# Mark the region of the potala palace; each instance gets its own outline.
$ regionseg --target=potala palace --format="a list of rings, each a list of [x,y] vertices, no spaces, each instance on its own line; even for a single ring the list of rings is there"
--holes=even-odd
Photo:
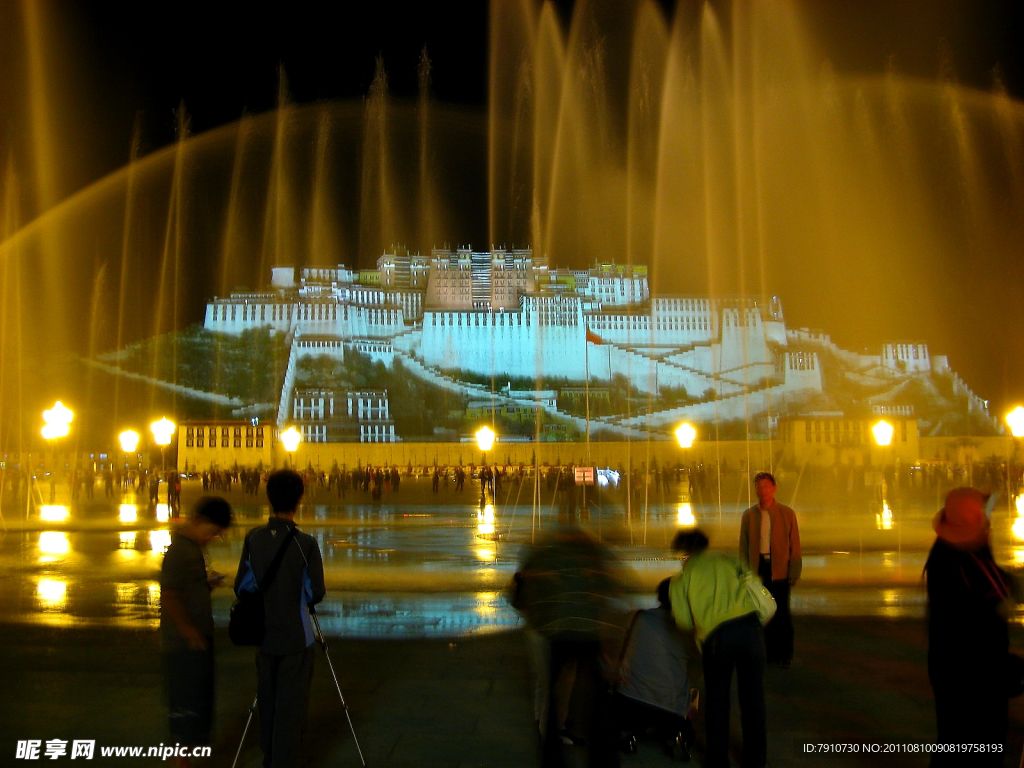
[[[931,356],[925,343],[885,343],[876,355],[861,355],[838,349],[824,333],[787,328],[780,300],[651,297],[646,266],[601,264],[580,271],[553,267],[527,249],[482,251],[434,249],[429,256],[398,251],[380,256],[375,269],[273,267],[270,290],[213,299],[207,306],[204,325],[207,330],[236,334],[256,327],[269,327],[290,338],[290,356],[278,411],[278,423],[302,421],[308,439],[326,439],[307,423],[324,418],[322,397],[318,412],[309,411],[306,393],[295,391],[295,369],[300,357],[325,355],[341,358],[355,349],[389,365],[398,357],[409,372],[472,399],[488,398],[499,407],[519,405],[542,409],[571,421],[583,421],[559,410],[557,392],[489,388],[462,379],[486,376],[504,386],[505,378],[563,379],[597,386],[620,373],[642,392],[656,394],[668,388],[685,393],[685,405],[592,420],[586,426],[624,435],[664,432],[681,420],[769,419],[823,391],[821,356],[842,360],[845,375],[887,384],[934,372],[947,374],[979,413],[987,408],[950,370],[945,356]],[[360,398],[338,393],[340,408],[362,408]],[[371,440],[394,440],[396,436],[375,429]]]

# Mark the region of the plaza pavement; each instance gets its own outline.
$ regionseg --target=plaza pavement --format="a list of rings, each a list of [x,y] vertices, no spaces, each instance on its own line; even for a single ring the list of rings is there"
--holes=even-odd
[[[445,640],[330,640],[330,650],[368,766],[394,768],[501,768],[534,765],[535,743],[529,672],[523,635],[516,631]],[[796,616],[797,657],[791,670],[770,669],[767,678],[769,766],[925,766],[926,758],[902,755],[800,756],[799,743],[918,744],[934,741],[932,701],[925,668],[925,633],[921,620]],[[0,765],[76,765],[87,761],[65,757],[37,762],[15,759],[17,740],[82,739],[97,741],[96,765],[156,765],[158,758],[99,758],[99,746],[154,746],[168,743],[157,632],[150,629],[128,630],[0,624],[0,676],[5,690],[0,702]],[[212,758],[196,761],[199,766],[231,766],[256,686],[252,650],[232,647],[222,631],[217,639],[218,684],[216,737]],[[311,703],[306,765],[314,768],[360,764],[322,654],[318,651]],[[1024,743],[1024,698],[1011,702],[1011,728],[1006,765],[1017,766]],[[642,740],[637,755],[622,755],[622,766],[641,768],[673,765],[657,745]],[[239,765],[253,768],[261,764],[255,734],[251,731]],[[1012,627],[1014,646],[1024,649],[1024,628]],[[702,765],[700,741],[690,764]]]

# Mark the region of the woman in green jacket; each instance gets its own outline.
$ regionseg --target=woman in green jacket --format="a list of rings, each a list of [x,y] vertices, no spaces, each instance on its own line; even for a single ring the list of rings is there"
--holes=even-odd
[[[707,551],[709,538],[698,528],[678,533],[673,543],[673,549],[687,556],[681,571],[671,579],[670,594],[673,615],[680,630],[693,633],[702,656],[706,693],[705,719],[708,768],[729,767],[729,744],[730,690],[733,671],[736,670],[743,737],[742,765],[746,768],[761,768],[765,767],[767,746],[764,683],[766,656],[763,628],[756,612],[757,607],[742,581],[749,567],[736,557]]]

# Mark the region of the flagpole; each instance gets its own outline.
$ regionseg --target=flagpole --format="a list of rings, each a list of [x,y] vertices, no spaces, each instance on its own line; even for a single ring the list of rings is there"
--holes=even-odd
[[[589,390],[590,373],[589,368],[589,350],[590,342],[587,337],[590,329],[585,326],[587,333],[585,333],[585,367],[586,371],[585,386],[586,416],[586,428],[587,454],[589,464],[590,440],[590,413]]]

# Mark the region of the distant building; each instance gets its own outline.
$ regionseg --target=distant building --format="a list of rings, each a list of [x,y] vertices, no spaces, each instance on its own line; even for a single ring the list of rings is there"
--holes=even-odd
[[[778,418],[777,426],[778,435],[784,446],[784,458],[796,466],[817,465],[821,466],[842,465],[862,466],[867,465],[887,466],[897,461],[908,462],[916,461],[920,454],[918,423],[912,418],[886,418],[893,428],[892,443],[888,446],[877,446],[872,428],[880,419],[854,418],[841,413],[797,415]]]
[[[533,423],[541,409],[539,405],[500,402],[496,403],[489,400],[471,401],[466,405],[465,418],[472,420],[485,420],[490,421],[496,418],[503,418],[509,421],[521,423]]]
[[[394,423],[390,416],[387,390],[337,392],[327,389],[299,389],[294,392],[292,399],[292,422],[300,432],[304,441],[312,443],[338,442],[391,443],[396,441]]]
[[[231,469],[236,466],[252,468],[272,466],[272,432],[276,427],[239,420],[198,420],[182,422],[178,427],[178,465],[197,471],[208,471],[214,469]]]
[[[577,408],[589,401],[593,405],[599,404],[606,405],[610,403],[610,390],[606,387],[592,387],[588,388],[580,387],[565,387],[558,391],[559,398],[566,404],[571,404]]]
[[[652,297],[645,265],[596,264],[588,269],[553,268],[529,249],[474,251],[469,247],[415,254],[399,249],[381,255],[374,270],[354,270],[344,266],[307,268],[273,267],[271,290],[212,299],[207,306],[205,328],[233,334],[261,326],[288,335],[293,346],[278,410],[279,423],[293,419],[297,363],[302,357],[328,355],[343,359],[347,351],[361,351],[388,365],[399,357],[409,373],[478,401],[482,395],[480,387],[462,381],[462,374],[493,378],[606,382],[621,376],[655,401],[662,390],[671,390],[682,404],[642,414],[601,417],[588,426],[559,411],[557,404],[523,390],[503,390],[501,409],[541,408],[576,425],[627,434],[668,429],[683,419],[700,421],[759,418],[824,390],[820,355],[840,361],[854,381],[885,387],[901,377],[939,373],[953,376],[943,355],[932,359],[924,343],[886,343],[878,356],[840,350],[826,333],[787,329],[780,299]],[[309,439],[353,439],[354,431],[308,421]],[[978,409],[981,402],[957,379],[957,385]],[[393,440],[393,427],[372,433]],[[589,387],[590,395],[601,397],[601,387]],[[561,392],[572,397],[572,385]]]
[[[908,372],[920,372],[931,371],[932,368],[928,345],[923,343],[913,343],[902,342],[898,343],[887,343],[883,345],[882,360],[884,366]]]

